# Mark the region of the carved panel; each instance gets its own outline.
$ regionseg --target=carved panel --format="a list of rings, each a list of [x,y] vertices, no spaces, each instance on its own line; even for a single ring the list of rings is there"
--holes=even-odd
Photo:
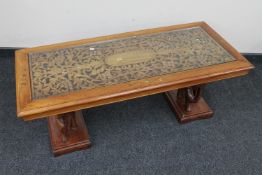
[[[33,99],[38,99],[84,89],[88,89],[136,80],[197,68],[234,61],[236,59],[231,55],[207,34],[204,30],[198,27],[188,29],[184,29],[132,37],[81,45],[77,46],[29,54],[29,59],[32,90],[32,95]]]

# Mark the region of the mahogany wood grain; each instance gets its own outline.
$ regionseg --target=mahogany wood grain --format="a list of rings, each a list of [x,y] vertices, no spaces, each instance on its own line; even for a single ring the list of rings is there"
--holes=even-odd
[[[89,148],[91,144],[85,122],[81,111],[78,111],[74,112],[68,113],[57,115],[59,116],[52,116],[48,117],[48,124],[49,132],[53,153],[56,157],[57,156],[78,150]]]
[[[165,95],[166,96],[171,108],[176,114],[177,119],[180,123],[184,123],[196,120],[209,118],[213,116],[213,112],[205,101],[201,94],[197,94],[195,99],[191,101],[187,101],[188,96],[188,92],[186,91],[190,88],[182,88],[184,89],[175,90],[166,92]],[[182,97],[177,97],[179,96],[179,92],[182,93]]]

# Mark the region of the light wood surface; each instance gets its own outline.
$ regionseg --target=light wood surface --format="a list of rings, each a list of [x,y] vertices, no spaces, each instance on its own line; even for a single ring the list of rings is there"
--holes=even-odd
[[[181,88],[220,80],[245,75],[254,67],[243,56],[220,36],[210,27],[204,22],[193,23],[150,29],[107,36],[81,40],[46,46],[32,48],[20,50],[16,52],[16,77],[17,115],[25,120],[31,120],[69,112],[106,104],[122,101],[135,98],[168,91]],[[174,73],[138,80],[102,87],[91,89],[85,89],[68,93],[35,100],[32,100],[30,78],[30,73],[28,63],[28,54],[36,52],[44,51],[95,42],[122,38],[162,32],[171,30],[188,28],[198,26],[205,30],[211,37],[233,56],[236,60],[234,61],[205,67]]]

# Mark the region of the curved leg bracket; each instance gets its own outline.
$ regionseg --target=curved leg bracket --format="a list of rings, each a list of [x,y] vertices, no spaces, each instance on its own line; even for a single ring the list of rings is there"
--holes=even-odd
[[[71,152],[78,150],[85,149],[91,146],[91,144],[85,122],[81,111],[77,111],[75,112],[71,112],[54,116],[49,117],[48,120],[49,131],[52,149],[55,156],[56,156]]]
[[[205,101],[202,96],[204,85],[197,85],[189,87],[167,92],[165,94],[169,102],[171,107],[175,112],[179,122],[183,123],[188,122],[194,120],[208,118],[212,117],[213,113],[213,112],[209,107]]]

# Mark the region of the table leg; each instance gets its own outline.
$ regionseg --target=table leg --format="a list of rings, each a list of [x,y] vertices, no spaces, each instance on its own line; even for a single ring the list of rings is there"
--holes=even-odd
[[[213,116],[213,112],[203,98],[202,95],[204,85],[198,85],[194,86],[171,91],[165,92],[167,99],[168,100],[171,107],[175,112],[178,120],[180,123],[184,123],[195,120],[209,118]]]
[[[89,136],[85,122],[81,111],[77,111],[75,112],[71,112],[54,116],[52,116],[48,117],[48,122],[50,138],[54,156],[58,156],[64,154],[78,150],[85,149],[91,146],[91,142],[90,141]]]

